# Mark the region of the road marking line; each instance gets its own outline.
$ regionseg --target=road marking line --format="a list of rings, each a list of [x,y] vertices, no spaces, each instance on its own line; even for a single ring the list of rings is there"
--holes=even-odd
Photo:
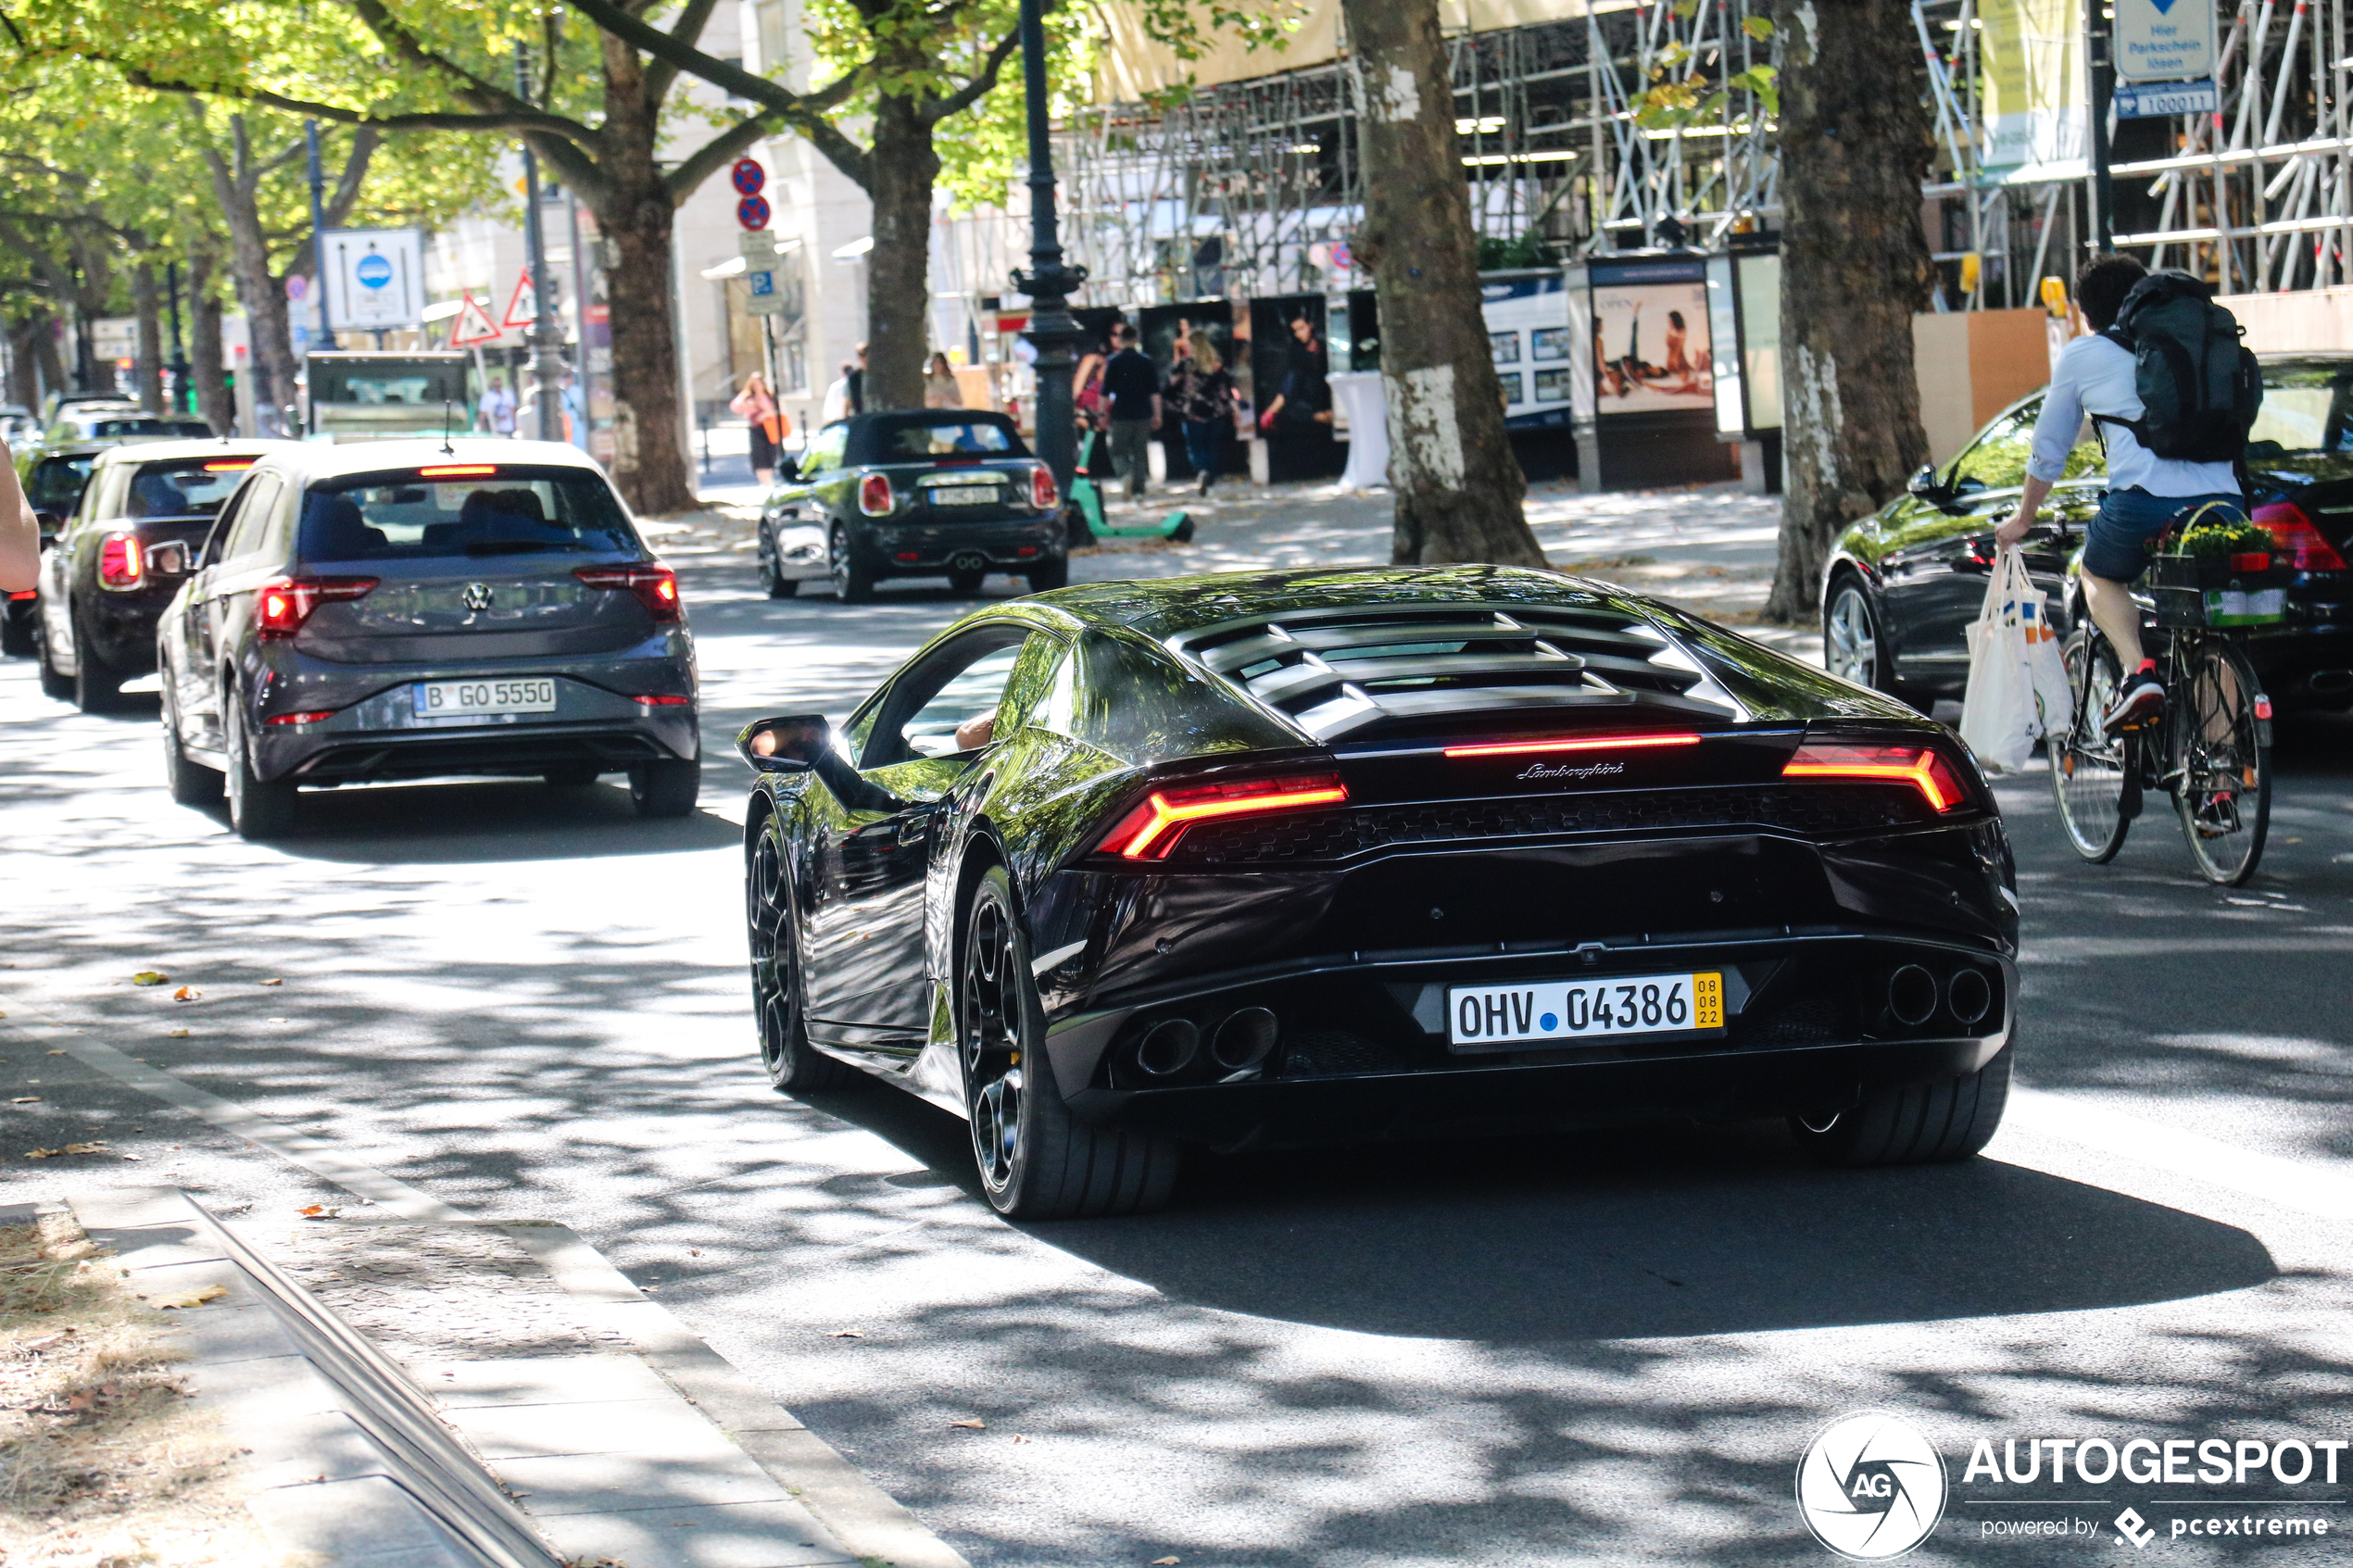
[[[30,1034],[57,1040],[74,1059],[142,1092],[183,1110],[372,1202],[391,1216],[416,1221],[467,1222],[472,1217],[386,1173],[345,1156],[330,1145],[203,1090],[177,1075],[144,1063],[94,1039],[12,993],[8,1010],[31,1014],[37,1022],[10,1017],[8,1022]]]
[[[2013,1085],[2006,1116],[2007,1123],[2330,1221],[2353,1219],[2353,1178],[2321,1165],[2248,1150],[2059,1093]]]

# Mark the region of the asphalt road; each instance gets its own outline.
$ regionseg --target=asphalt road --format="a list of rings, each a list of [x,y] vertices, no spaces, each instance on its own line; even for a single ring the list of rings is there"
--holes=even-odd
[[[924,591],[865,608],[756,598],[741,554],[681,559],[707,684],[711,766],[696,818],[641,825],[619,786],[421,785],[308,796],[302,836],[258,847],[164,796],[152,708],[92,718],[40,697],[28,662],[0,667],[0,1046],[14,1103],[0,1106],[0,1202],[162,1179],[258,1219],[342,1195],[299,1167],[58,1057],[38,1026],[71,1026],[472,1213],[572,1224],[982,1568],[1038,1564],[1316,1565],[1826,1562],[1791,1497],[1797,1458],[1832,1418],[1870,1406],[1900,1411],[1941,1450],[1951,1482],[1944,1525],[1913,1561],[2026,1563],[2134,1556],[2108,1522],[2129,1504],[2159,1531],[2145,1549],[2177,1562],[2336,1562],[2353,1524],[2353,1452],[2334,1484],[2051,1485],[1964,1477],[1976,1440],[2353,1438],[2353,1051],[2344,972],[2353,943],[2353,721],[2326,719],[2285,731],[2274,847],[2255,886],[2228,894],[2196,884],[2171,819],[2151,815],[2110,868],[2074,862],[2035,776],[2007,785],[2027,925],[2022,1091],[1988,1156],[1958,1168],[1832,1175],[1809,1169],[1775,1127],[1677,1128],[1543,1142],[1451,1143],[1229,1160],[1198,1166],[1170,1212],[1116,1223],[1008,1226],[975,1198],[963,1123],[878,1085],[796,1103],[764,1086],[747,1013],[736,824],[743,777],[724,737],[754,712],[846,709],[959,603]],[[2171,1536],[2224,1510],[2329,1523],[2327,1537]],[[2012,1534],[2019,1521],[2083,1520],[2066,1538]],[[105,1152],[30,1161],[24,1152],[96,1138]]]

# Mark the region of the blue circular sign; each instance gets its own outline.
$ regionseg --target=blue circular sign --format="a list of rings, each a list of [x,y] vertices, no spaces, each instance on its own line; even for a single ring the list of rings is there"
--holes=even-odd
[[[371,254],[359,261],[354,267],[353,275],[362,285],[371,289],[383,289],[393,280],[395,270],[390,261],[381,255]]]
[[[741,195],[749,196],[758,194],[764,187],[765,174],[763,166],[754,159],[745,157],[732,165],[731,177],[734,186]]]
[[[767,228],[771,218],[770,205],[762,196],[752,194],[745,197],[737,207],[738,222],[746,231],[758,231]]]

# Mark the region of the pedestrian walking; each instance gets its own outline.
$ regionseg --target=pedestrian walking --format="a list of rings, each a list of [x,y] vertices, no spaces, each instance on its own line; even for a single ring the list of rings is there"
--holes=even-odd
[[[925,407],[931,408],[958,408],[963,407],[961,388],[946,353],[935,352],[930,358],[925,377]]]
[[[509,391],[503,378],[494,373],[488,379],[488,387],[480,399],[477,411],[477,426],[487,433],[511,437],[515,430],[517,403],[513,394]]]
[[[1170,397],[1177,411],[1188,458],[1197,472],[1197,493],[1206,497],[1223,463],[1226,435],[1232,429],[1236,405],[1236,384],[1208,332],[1196,328],[1182,343],[1185,352],[1172,376]]]
[[[751,466],[758,483],[764,486],[774,481],[777,451],[783,436],[783,414],[761,373],[755,372],[747,377],[741,389],[730,404],[731,411],[749,421]]]
[[[856,347],[856,361],[854,367],[845,367],[847,388],[848,412],[853,415],[865,412],[863,379],[866,370],[868,352],[867,345],[861,343]]]
[[[1161,427],[1164,410],[1159,373],[1152,360],[1137,347],[1138,332],[1133,323],[1122,323],[1114,333],[1119,348],[1103,370],[1103,390],[1110,401],[1110,425],[1113,458],[1125,482],[1125,493],[1130,501],[1142,501],[1148,478],[1147,450],[1151,433]]]
[[[839,367],[840,374],[826,389],[822,401],[820,418],[822,427],[848,418],[852,411],[851,393],[852,378],[856,372],[853,364],[845,362]]]

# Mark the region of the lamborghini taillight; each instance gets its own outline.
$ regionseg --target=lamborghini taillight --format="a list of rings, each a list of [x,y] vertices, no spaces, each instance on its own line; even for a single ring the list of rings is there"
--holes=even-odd
[[[1347,803],[1348,791],[1336,772],[1242,780],[1155,789],[1111,831],[1101,847],[1129,860],[1164,860],[1189,827],[1197,822],[1249,815],[1324,809]]]
[[[1931,809],[1940,813],[1954,811],[1969,802],[1969,791],[1952,764],[1933,745],[1810,742],[1802,745],[1782,770],[1784,778],[1903,783],[1914,786]]]

